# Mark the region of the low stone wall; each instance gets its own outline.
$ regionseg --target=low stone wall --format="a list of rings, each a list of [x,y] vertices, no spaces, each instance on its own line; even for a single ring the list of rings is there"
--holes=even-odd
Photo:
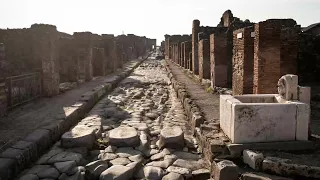
[[[82,95],[79,101],[69,107],[64,107],[68,110],[62,114],[58,114],[54,120],[53,118],[53,123],[42,127],[29,134],[25,139],[18,142],[13,145],[0,154],[0,180],[8,180],[12,179],[20,172],[29,165],[36,160],[50,147],[57,141],[58,141],[63,133],[67,131],[81,119],[103,96],[112,91],[116,87],[118,83],[131,73],[134,69],[140,65],[144,60],[142,60],[133,65],[125,68],[120,73],[110,80],[88,92]],[[145,60],[148,56],[144,58]]]

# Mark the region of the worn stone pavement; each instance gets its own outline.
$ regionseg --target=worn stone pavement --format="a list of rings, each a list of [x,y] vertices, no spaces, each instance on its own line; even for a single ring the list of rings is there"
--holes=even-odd
[[[175,64],[170,61],[166,61],[171,69],[171,73],[175,76],[176,80],[184,84],[186,89],[189,94],[191,98],[201,109],[204,114],[206,120],[207,120],[214,123],[218,123],[219,121],[219,106],[220,100],[219,95],[210,93],[205,91],[203,87],[197,82],[193,80],[185,74],[183,70]]]
[[[89,82],[86,82],[71,90],[57,96],[50,98],[41,98],[25,105],[20,106],[13,110],[9,112],[8,116],[0,119],[0,152],[7,148],[15,142],[21,139],[27,135],[31,132],[40,127],[52,123],[57,115],[58,114],[66,114],[68,111],[67,107],[71,106],[80,99],[81,95],[91,90],[104,82],[109,80],[114,77],[115,72],[111,74],[103,77],[97,77],[93,80]],[[137,61],[136,59],[125,64],[124,67],[125,67]]]
[[[162,62],[157,60],[147,60],[142,64],[128,77],[122,81],[114,91],[99,101],[83,120],[68,133],[63,134],[61,141],[57,142],[48,153],[44,155],[31,167],[20,175],[21,180],[57,179],[62,180],[93,180],[98,179],[102,180],[117,179],[162,179],[167,180],[200,179],[210,179],[210,165],[203,159],[198,149],[198,143],[189,131],[188,121],[181,103],[177,98],[174,89],[170,86],[170,82]],[[93,134],[83,131],[76,131],[77,127],[92,127],[96,128],[94,135],[95,139],[91,138]],[[85,146],[90,148],[82,148],[78,146]]]

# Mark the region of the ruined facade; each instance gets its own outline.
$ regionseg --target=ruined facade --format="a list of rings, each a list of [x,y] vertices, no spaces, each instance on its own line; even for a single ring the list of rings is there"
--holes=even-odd
[[[251,27],[247,27],[242,29],[237,30],[233,32],[233,68],[232,89],[233,95],[252,94],[253,92],[253,68],[254,64],[253,57],[254,51],[253,53],[254,47],[253,49],[254,41],[254,28],[252,25]]]
[[[296,25],[295,21],[291,19],[272,19],[255,24],[254,56],[254,83],[253,92],[257,94],[276,93],[277,89],[273,87],[277,82],[280,77],[286,74],[296,74],[297,59],[298,53],[298,34],[300,30],[300,27]]]

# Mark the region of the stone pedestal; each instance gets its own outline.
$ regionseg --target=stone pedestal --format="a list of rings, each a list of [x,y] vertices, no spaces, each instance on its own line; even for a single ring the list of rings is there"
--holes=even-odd
[[[210,79],[210,45],[209,40],[205,39],[199,41],[199,48],[198,52],[199,56],[199,78],[202,79]]]
[[[35,24],[30,27],[32,35],[33,56],[36,62],[41,62],[42,66],[43,94],[46,96],[53,96],[59,94],[59,84],[60,80],[59,75],[58,47],[58,32],[55,26],[49,25]]]
[[[254,28],[252,27],[248,27],[233,32],[233,41],[234,45],[233,50],[233,76],[232,89],[233,95],[252,94],[253,92],[253,54],[254,32]]]

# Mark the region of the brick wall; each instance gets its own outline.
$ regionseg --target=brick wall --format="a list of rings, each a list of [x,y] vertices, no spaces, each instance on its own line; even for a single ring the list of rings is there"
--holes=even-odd
[[[233,70],[233,78],[232,89],[233,95],[250,94],[254,93],[253,92],[253,67],[254,65],[253,60],[253,56],[254,52],[253,51],[254,37],[251,37],[251,32],[255,32],[253,27],[248,27],[246,28],[240,29],[233,32],[233,66],[232,64]],[[242,36],[242,37],[237,38],[238,34]]]
[[[260,22],[255,25],[254,55],[254,88],[253,92],[257,94],[264,94],[277,93],[277,83],[280,77],[288,73],[296,73],[295,67],[297,55],[298,51],[295,44],[298,43],[295,37],[296,35],[293,29],[295,29],[295,21],[291,20],[272,19],[266,21]],[[287,28],[288,33],[284,32]],[[292,40],[287,39],[290,37]],[[288,30],[288,28],[292,30]]]
[[[198,52],[198,35],[200,28],[200,21],[198,20],[193,20],[192,29],[192,69],[194,74],[198,75],[199,73],[199,69]]]
[[[227,87],[228,71],[228,63],[227,38],[227,34],[225,33],[216,33],[210,35],[210,53],[211,73],[211,86],[213,87],[217,86],[218,87]]]
[[[199,41],[199,48],[198,52],[199,56],[199,78],[202,79],[210,79],[210,41],[207,39],[203,39]]]

